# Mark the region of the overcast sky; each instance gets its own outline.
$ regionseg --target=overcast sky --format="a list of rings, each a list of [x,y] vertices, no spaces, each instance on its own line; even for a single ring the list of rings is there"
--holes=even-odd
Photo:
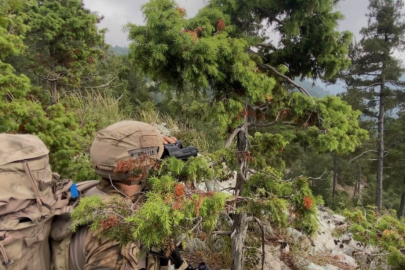
[[[83,0],[87,8],[104,16],[104,19],[99,26],[102,28],[106,28],[109,30],[106,34],[106,42],[111,45],[126,46],[128,45],[127,34],[122,31],[122,27],[129,22],[136,24],[143,24],[144,19],[141,10],[141,6],[149,0]],[[356,35],[358,35],[359,30],[366,25],[367,19],[365,15],[367,11],[368,0],[342,0],[338,8],[345,15],[345,20],[341,21],[339,28],[341,30],[350,30]],[[208,3],[208,0],[176,0],[179,6],[186,9],[188,17],[193,17],[204,5]]]

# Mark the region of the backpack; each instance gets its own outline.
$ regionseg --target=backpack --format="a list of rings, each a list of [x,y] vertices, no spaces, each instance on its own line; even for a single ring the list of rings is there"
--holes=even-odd
[[[16,134],[0,134],[0,270],[48,270],[56,268],[51,264],[51,257],[58,258],[51,250],[49,242],[53,243],[56,241],[49,241],[50,235],[58,240],[62,240],[66,243],[71,237],[70,223],[70,214],[74,207],[79,201],[79,197],[91,189],[96,193],[97,180],[93,180],[82,182],[76,185],[69,179],[60,180],[58,175],[52,173],[49,162],[49,151],[43,142],[36,135]]]
[[[96,195],[104,195],[106,194],[96,188],[99,181],[97,180],[91,180],[80,182],[74,185],[71,180],[67,179],[60,180],[58,175],[54,174],[55,182],[58,183],[58,193],[59,199],[65,206],[57,210],[53,219],[50,233],[51,257],[51,270],[70,270],[69,263],[70,247],[73,233],[72,230],[72,221],[70,215],[75,206],[79,203],[81,197],[84,197]]]
[[[38,137],[31,135],[0,134],[0,262],[0,270],[46,270],[50,269],[50,252],[48,238],[57,202],[53,188],[52,172],[49,164],[48,149]]]

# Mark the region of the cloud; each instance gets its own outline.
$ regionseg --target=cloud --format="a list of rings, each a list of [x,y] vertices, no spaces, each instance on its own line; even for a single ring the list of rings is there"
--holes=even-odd
[[[128,22],[135,24],[144,24],[144,19],[141,10],[142,5],[148,2],[148,0],[113,0],[115,1],[107,0],[84,0],[85,7],[105,17],[99,25],[99,28],[107,28],[108,30],[106,34],[106,42],[111,45],[126,46],[130,43],[127,38],[128,34],[123,32],[123,28]],[[177,2],[179,6],[186,9],[188,17],[192,17],[196,15],[199,9],[201,9],[204,5],[208,3],[208,0],[179,0]]]
[[[361,37],[359,32],[362,28],[367,26],[368,17],[366,17],[367,9],[369,2],[368,0],[345,0],[347,1],[342,1],[338,4],[337,9],[345,16],[344,20],[340,21],[339,26],[339,31],[351,31],[358,41]]]

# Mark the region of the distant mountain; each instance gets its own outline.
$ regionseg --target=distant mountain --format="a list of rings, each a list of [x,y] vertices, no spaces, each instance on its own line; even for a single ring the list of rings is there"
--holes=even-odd
[[[129,51],[129,48],[127,47],[113,46],[115,47],[110,47],[110,52],[111,50],[114,54],[119,55],[127,55]]]
[[[321,98],[326,96],[327,95],[332,95],[330,92],[316,85],[313,85],[313,83],[305,80],[301,81],[301,80],[297,78],[293,81],[297,84],[307,90],[310,95],[314,97]]]

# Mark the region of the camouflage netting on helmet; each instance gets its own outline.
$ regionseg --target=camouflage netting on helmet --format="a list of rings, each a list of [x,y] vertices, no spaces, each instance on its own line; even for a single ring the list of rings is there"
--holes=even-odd
[[[142,122],[126,120],[116,123],[107,127],[99,132],[93,142],[90,152],[91,163],[97,174],[104,178],[118,181],[125,180],[132,175],[141,173],[145,176],[143,178],[147,177],[149,169],[156,166],[164,150],[163,143],[160,133],[156,128],[151,125]]]

